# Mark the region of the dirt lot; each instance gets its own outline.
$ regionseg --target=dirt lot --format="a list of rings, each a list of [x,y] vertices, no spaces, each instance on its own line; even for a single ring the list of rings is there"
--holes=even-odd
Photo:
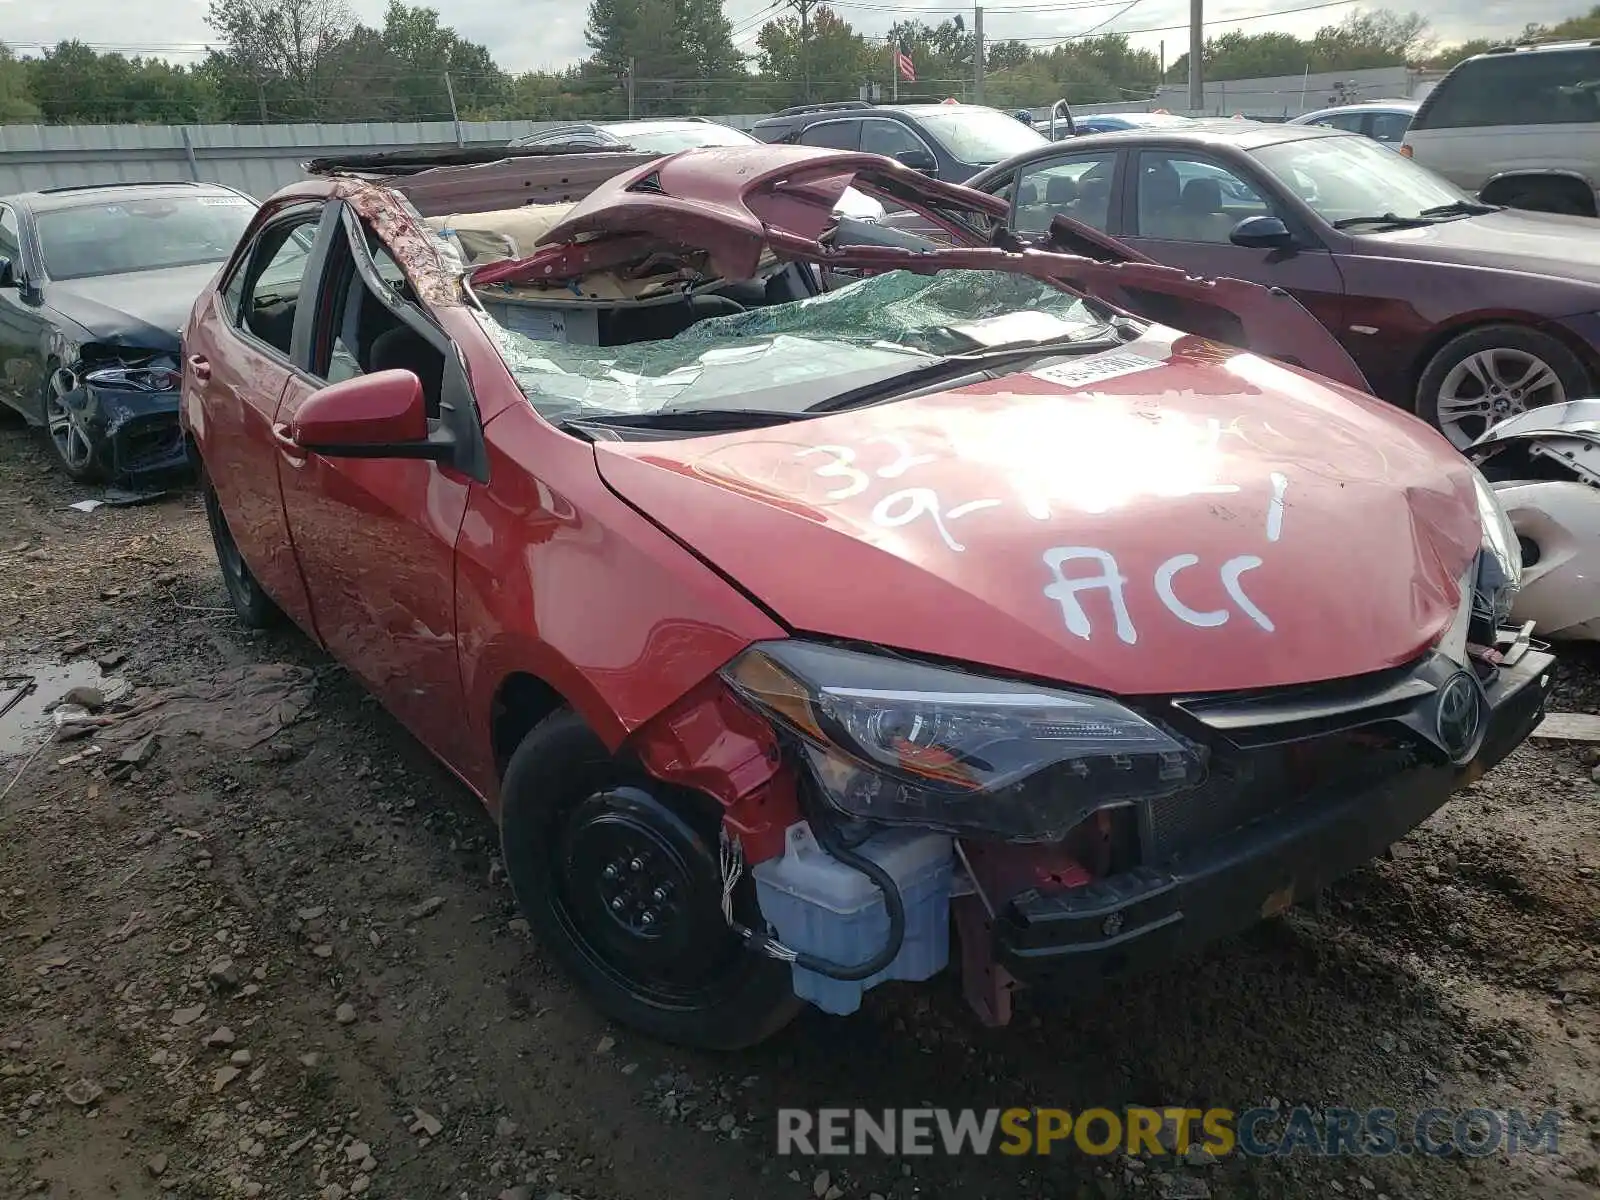
[[[771,1044],[737,1057],[694,1055],[647,1042],[596,1018],[525,934],[497,863],[495,831],[474,802],[356,687],[293,631],[251,637],[227,615],[201,509],[193,495],[82,514],[65,506],[93,494],[54,475],[35,437],[9,423],[0,428],[0,673],[39,673],[44,687],[0,723],[0,1181],[0,1197],[431,1197],[606,1200],[852,1197],[1413,1197],[1600,1196],[1600,797],[1583,747],[1533,743],[1380,861],[1344,883],[1320,911],[1298,910],[1195,962],[1093,1002],[1064,1006],[1024,1000],[1012,1029],[986,1032],[968,1015],[954,984],[875,992],[854,1019],[809,1014]],[[1115,1106],[1139,1104],[1561,1109],[1560,1155],[1199,1162],[1110,1159],[782,1159],[772,1150],[779,1106]],[[48,745],[37,711],[72,684],[115,685],[171,691],[169,710],[188,717],[142,747],[126,729]],[[1595,712],[1600,661],[1569,654],[1557,707]]]

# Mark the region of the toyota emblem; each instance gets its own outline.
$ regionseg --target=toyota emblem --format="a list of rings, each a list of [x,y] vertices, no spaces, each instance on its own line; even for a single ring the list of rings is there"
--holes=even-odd
[[[1458,672],[1447,680],[1438,694],[1436,725],[1440,743],[1453,760],[1460,761],[1473,750],[1478,735],[1481,717],[1481,707],[1476,680],[1467,672]]]

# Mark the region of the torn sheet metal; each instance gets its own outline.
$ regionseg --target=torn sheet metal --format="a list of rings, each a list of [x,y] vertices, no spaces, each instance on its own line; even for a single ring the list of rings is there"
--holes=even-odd
[[[1488,429],[1466,451],[1490,481],[1515,533],[1522,562],[1522,577],[1511,615],[1518,621],[1532,622],[1539,637],[1556,640],[1600,640],[1600,400],[1587,399],[1540,407],[1515,416]]]
[[[1125,255],[1112,262],[1062,253],[998,248],[990,244],[1008,206],[996,197],[928,178],[881,157],[796,146],[691,150],[608,179],[550,230],[539,249],[522,259],[492,263],[473,272],[472,283],[519,282],[551,284],[619,266],[673,247],[707,256],[711,272],[725,279],[752,278],[765,254],[839,270],[934,272],[967,269],[1013,273],[1056,283],[1139,316],[1220,340],[1304,368],[1366,393],[1369,384],[1351,356],[1317,319],[1285,291],[1234,279],[1204,279]],[[941,227],[957,244],[931,251],[897,246],[827,246],[819,239],[840,189],[850,183],[881,201],[904,204]]]
[[[1514,473],[1513,461],[1525,467],[1531,476],[1544,477],[1553,469],[1559,477],[1566,477],[1600,489],[1600,399],[1582,399],[1533,408],[1488,428],[1468,449],[1469,457],[1482,466],[1499,459],[1494,476],[1509,479]]]
[[[465,302],[460,279],[465,265],[454,245],[424,224],[422,217],[404,195],[391,187],[355,178],[343,178],[335,185],[334,194],[345,200],[374,230],[401,266],[422,301],[431,306],[455,306]]]

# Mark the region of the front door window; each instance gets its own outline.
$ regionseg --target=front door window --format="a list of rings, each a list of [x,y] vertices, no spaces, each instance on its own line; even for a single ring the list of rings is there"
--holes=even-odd
[[[1255,216],[1279,215],[1255,187],[1234,172],[1214,162],[1178,153],[1145,151],[1139,155],[1137,203],[1138,235],[1150,239],[1228,245],[1233,231],[1241,221]]]

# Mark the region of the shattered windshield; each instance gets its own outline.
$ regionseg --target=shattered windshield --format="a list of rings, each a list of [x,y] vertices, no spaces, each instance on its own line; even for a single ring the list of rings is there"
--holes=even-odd
[[[552,339],[551,307],[503,304],[486,297],[490,328],[516,381],[541,415],[553,421],[729,408],[798,414],[829,399],[934,365],[945,357],[1041,343],[1072,343],[1094,340],[1105,332],[1104,311],[1077,296],[1030,277],[995,271],[951,270],[932,276],[896,271],[870,277],[815,297],[701,320],[670,339],[613,346],[584,345]]]

